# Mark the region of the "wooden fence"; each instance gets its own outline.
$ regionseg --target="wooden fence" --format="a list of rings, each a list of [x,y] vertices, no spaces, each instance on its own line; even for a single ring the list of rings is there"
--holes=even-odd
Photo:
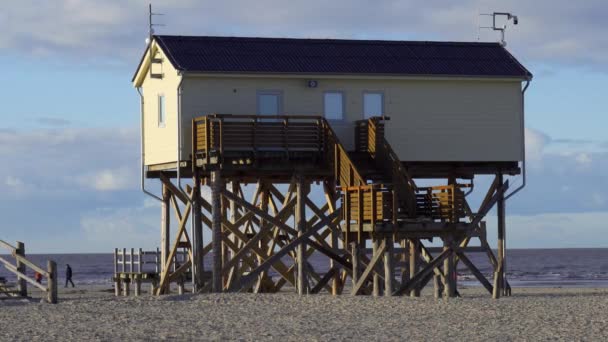
[[[8,251],[10,256],[14,261],[12,262],[0,256],[0,263],[10,272],[17,276],[17,285],[13,286],[5,283],[0,285],[0,294],[15,297],[28,297],[27,283],[28,283],[46,293],[47,301],[54,304],[57,303],[57,267],[55,261],[48,260],[46,270],[36,265],[25,257],[25,244],[18,241],[15,247],[4,241],[0,240],[0,248]],[[35,279],[33,279],[26,274],[27,268],[39,273],[46,282],[46,287],[42,282],[38,283]]]

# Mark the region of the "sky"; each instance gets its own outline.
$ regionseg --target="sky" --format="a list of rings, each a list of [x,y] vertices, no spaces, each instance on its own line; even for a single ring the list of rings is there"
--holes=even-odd
[[[2,77],[0,139],[0,240],[25,242],[29,252],[111,252],[114,247],[157,247],[159,239],[160,210],[157,203],[139,191],[139,98],[130,81],[144,49],[147,32],[147,1],[131,0],[24,0],[3,5],[0,15],[0,73]],[[440,1],[369,1],[365,0],[303,1],[152,1],[155,11],[161,12],[157,33],[169,34],[463,41],[498,41],[497,33],[477,28],[491,23],[482,13],[505,11],[519,15],[519,25],[506,29],[507,48],[535,75],[526,97],[526,146],[528,161],[528,179],[526,188],[507,202],[507,245],[512,248],[608,247],[608,137],[605,132],[608,125],[608,45],[607,2],[591,0],[577,2],[564,0]],[[489,180],[480,178],[470,202],[478,203]],[[495,236],[495,217],[488,216],[489,237]],[[512,186],[520,184],[521,177],[510,179]],[[158,190],[158,184],[150,183],[152,190]]]

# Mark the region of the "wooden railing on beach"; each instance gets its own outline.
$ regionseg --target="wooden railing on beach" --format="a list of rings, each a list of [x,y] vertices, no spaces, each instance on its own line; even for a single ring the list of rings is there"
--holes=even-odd
[[[140,248],[120,249],[115,247],[114,254],[114,275],[113,280],[115,287],[115,296],[125,295],[129,297],[131,285],[133,283],[136,297],[141,294],[141,286],[142,282],[146,282],[151,283],[151,293],[153,293],[160,281],[161,266],[162,262],[160,248],[150,251],[146,251]],[[177,251],[173,258],[170,268],[174,271],[182,265],[187,264],[189,256],[187,251]],[[177,280],[179,292],[183,292],[184,279]]]
[[[28,297],[27,283],[46,293],[47,301],[54,304],[57,303],[57,269],[55,261],[48,260],[46,270],[30,261],[25,256],[25,243],[19,242],[14,246],[0,239],[0,248],[9,251],[10,258],[14,258],[14,263],[0,256],[0,263],[10,272],[17,276],[17,281],[16,286],[12,286],[6,283],[0,283],[0,295],[4,295],[14,297]],[[26,273],[27,268],[39,273],[46,282],[46,286],[29,277]]]

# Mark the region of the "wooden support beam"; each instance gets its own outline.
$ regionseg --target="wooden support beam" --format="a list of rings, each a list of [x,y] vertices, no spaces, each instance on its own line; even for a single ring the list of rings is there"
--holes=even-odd
[[[321,279],[318,282],[310,291],[311,294],[315,294],[320,292],[321,288],[322,290],[332,278],[333,279],[336,274],[339,274],[339,269],[337,268],[330,268],[327,273],[325,273]],[[332,292],[333,294],[333,290],[332,288]]]
[[[408,292],[417,287],[418,283],[426,277],[435,268],[439,266],[450,253],[452,253],[451,249],[445,250],[422,269],[415,274],[413,276],[409,281],[403,282],[399,288],[392,295],[401,295]]]
[[[498,298],[506,293],[505,278],[505,236],[506,232],[505,228],[506,224],[504,195],[505,189],[498,189],[496,196],[497,196],[496,202],[497,206],[497,253],[498,255],[495,285],[493,297]],[[496,177],[499,183],[502,184],[503,177],[502,173],[498,173]]]
[[[222,269],[221,256],[221,248],[222,238],[221,233],[222,223],[221,200],[221,195],[224,190],[223,182],[219,170],[211,171],[211,194],[212,238],[213,261],[212,276],[212,292],[218,293],[222,291],[222,280],[221,273]]]
[[[242,277],[239,283],[230,289],[230,291],[237,291],[248,287],[264,269],[265,271],[281,258],[311,236],[322,228],[327,226],[329,224],[335,224],[335,222],[338,218],[338,212],[335,212],[324,218],[318,223],[311,227],[304,233],[291,241],[271,257],[266,260],[254,270],[248,274]]]
[[[180,244],[181,238],[185,233],[185,226],[189,216],[192,204],[192,200],[187,202],[183,217],[178,217],[179,221],[178,230],[173,246],[165,263],[162,269],[159,284],[157,291],[157,295],[159,295],[168,292],[169,284],[168,279],[169,279],[171,263],[176,254]],[[174,207],[177,208],[177,205]]]
[[[47,263],[47,271],[49,275],[47,279],[48,292],[47,293],[47,301],[52,304],[56,304],[58,301],[58,277],[57,266],[55,261],[49,260]]]
[[[16,248],[15,252],[16,258],[16,269],[18,273],[25,274],[26,272],[26,266],[23,260],[25,257],[25,246],[23,242],[16,242]],[[18,277],[17,284],[17,289],[21,297],[27,297],[28,293],[27,292],[27,280],[23,277]]]
[[[201,181],[200,172],[197,168],[196,170],[194,170],[192,194],[192,233],[192,242],[191,246],[192,254],[191,270],[192,274],[192,292],[197,293],[204,285],[204,271],[203,252],[204,242],[203,240],[202,213]]]
[[[296,185],[296,198],[295,221],[295,225],[298,232],[298,237],[302,237],[305,233],[306,227],[305,198],[308,193],[304,178],[298,177]],[[307,246],[304,239],[296,248],[296,252],[297,276],[296,281],[298,294],[303,295],[308,293],[306,258],[305,251]]]
[[[385,238],[386,249],[384,253],[384,263],[385,279],[384,292],[385,296],[392,296],[393,291],[394,275],[393,255],[394,253],[394,243],[391,235]]]
[[[160,263],[161,267],[160,272],[164,271],[164,266],[167,262],[170,250],[170,203],[171,194],[169,189],[163,181],[162,188],[161,217],[161,241],[160,246],[161,258]]]
[[[181,190],[171,182],[170,178],[169,178],[162,173],[160,175],[160,179],[163,185],[165,185],[171,193],[179,199],[182,203],[186,204],[189,200],[188,196]]]
[[[456,275],[454,267],[455,262],[454,257],[454,253],[448,253],[447,257],[444,260],[444,292],[445,298],[452,298],[456,296]],[[444,237],[444,251],[448,251],[453,250],[452,247],[453,240],[451,236]]]
[[[417,275],[419,268],[420,240],[415,240],[409,239],[409,267],[410,283],[416,273]],[[410,297],[419,297],[421,288],[416,287],[411,288]]]
[[[375,253],[364,271],[360,277],[358,278],[351,291],[351,295],[358,295],[369,277],[382,259],[384,255],[386,248],[386,243],[384,240],[378,247],[377,251]]]
[[[458,254],[459,258],[469,269],[478,280],[490,294],[493,294],[493,286],[472,262],[463,252],[460,252],[456,254]]]
[[[379,267],[378,267],[381,262],[382,258],[379,257],[378,262],[377,260],[376,272],[374,272],[372,277],[373,279],[372,295],[375,296],[380,296],[382,292],[381,284],[380,281],[379,272],[377,272]],[[372,241],[372,253],[374,256],[379,253],[379,249],[380,243],[377,237],[374,237]]]

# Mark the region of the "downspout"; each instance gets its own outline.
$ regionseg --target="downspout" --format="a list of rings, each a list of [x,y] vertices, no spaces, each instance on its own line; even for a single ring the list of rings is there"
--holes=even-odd
[[[177,184],[179,189],[186,195],[185,197],[190,201],[189,197],[187,196],[187,192],[182,188],[180,172],[181,166],[182,144],[181,129],[182,119],[181,121],[182,103],[182,85],[184,78],[182,72],[178,72],[180,79],[177,89],[177,140],[178,138],[177,147],[177,175],[176,173],[177,179]]]
[[[141,127],[140,125],[141,155],[141,173],[140,175],[141,189],[144,193],[157,200],[161,202],[163,201],[161,198],[153,194],[145,189],[145,147],[144,142],[145,144],[144,137],[144,99],[143,94],[140,87],[136,87],[140,97],[140,121]]]
[[[525,139],[525,127],[524,123],[525,113],[525,105],[524,107],[525,99],[525,93],[531,82],[530,78],[526,80],[526,83],[522,91],[522,95],[521,106],[522,114],[521,127],[523,143],[522,150],[523,159],[522,160],[522,184],[503,199],[506,201],[507,200],[521,190],[526,186],[526,162]]]

